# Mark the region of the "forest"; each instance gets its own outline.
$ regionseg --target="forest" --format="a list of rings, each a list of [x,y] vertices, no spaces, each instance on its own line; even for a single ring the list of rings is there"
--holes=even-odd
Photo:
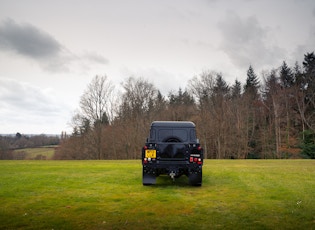
[[[62,133],[59,146],[55,153],[54,159],[138,159],[143,145],[147,136],[151,122],[157,120],[193,121],[197,128],[197,134],[203,147],[205,158],[214,159],[276,159],[315,158],[315,53],[305,53],[303,62],[290,67],[284,60],[281,66],[262,72],[261,76],[257,75],[252,65],[248,67],[245,84],[237,80],[231,85],[227,83],[221,73],[212,71],[205,71],[189,80],[185,89],[179,88],[177,92],[169,92],[166,96],[152,83],[142,77],[129,77],[122,84],[119,92],[107,76],[95,76],[89,84],[80,99],[79,107],[72,118],[71,122],[73,129],[71,134]]]
[[[305,53],[302,64],[296,62],[294,66],[289,66],[284,60],[281,66],[263,72],[259,78],[252,65],[248,67],[246,81],[243,85],[238,79],[232,85],[228,85],[221,73],[211,71],[207,71],[189,80],[185,89],[179,88],[177,92],[170,92],[166,97],[149,81],[140,77],[129,77],[122,85],[123,91],[118,93],[107,76],[96,76],[90,83],[81,97],[78,112],[72,117],[73,131],[71,135],[63,135],[60,146],[56,152],[55,159],[139,159],[141,148],[146,139],[151,122],[155,120],[192,120],[196,125],[199,138],[204,150],[205,158],[216,159],[254,159],[315,158],[315,53]]]

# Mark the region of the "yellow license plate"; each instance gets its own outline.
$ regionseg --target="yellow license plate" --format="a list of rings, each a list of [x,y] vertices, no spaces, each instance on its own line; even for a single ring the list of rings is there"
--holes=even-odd
[[[156,158],[156,150],[146,150],[145,153],[145,157],[148,158]]]

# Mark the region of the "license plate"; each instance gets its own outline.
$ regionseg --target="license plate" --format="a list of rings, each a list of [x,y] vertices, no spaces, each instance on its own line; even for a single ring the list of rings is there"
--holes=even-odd
[[[145,153],[145,157],[148,158],[156,158],[156,150],[146,150]]]

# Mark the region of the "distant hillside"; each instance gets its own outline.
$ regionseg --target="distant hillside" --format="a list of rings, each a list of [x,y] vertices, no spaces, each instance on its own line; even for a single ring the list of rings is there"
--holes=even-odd
[[[14,150],[12,153],[13,160],[50,160],[53,158],[56,146],[43,146],[45,147],[29,148]]]

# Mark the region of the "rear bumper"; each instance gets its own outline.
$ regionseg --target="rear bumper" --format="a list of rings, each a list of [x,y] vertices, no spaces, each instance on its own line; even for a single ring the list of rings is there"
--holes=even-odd
[[[175,176],[179,176],[184,174],[188,175],[194,173],[198,173],[202,171],[202,165],[197,164],[195,163],[191,163],[188,161],[158,161],[150,163],[144,164],[143,165],[143,172],[149,174],[157,176],[161,174],[165,174],[169,175],[171,173],[175,173]]]

